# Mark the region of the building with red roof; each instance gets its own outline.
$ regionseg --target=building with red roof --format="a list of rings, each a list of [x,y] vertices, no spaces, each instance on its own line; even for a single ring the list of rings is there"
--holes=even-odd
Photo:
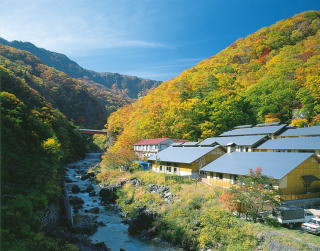
[[[187,140],[178,139],[164,138],[156,138],[154,139],[144,139],[137,142],[133,144],[134,150],[135,153],[141,158],[146,157],[150,157],[163,150],[167,148],[174,143],[180,142],[187,142]]]

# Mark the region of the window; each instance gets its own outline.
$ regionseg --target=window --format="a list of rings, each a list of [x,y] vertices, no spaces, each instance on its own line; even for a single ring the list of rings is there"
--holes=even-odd
[[[177,173],[177,168],[175,166],[173,170],[174,170],[174,173]]]
[[[221,173],[216,173],[216,178],[219,179],[223,179],[223,174]]]
[[[162,166],[160,166],[160,171],[162,171]]]
[[[231,175],[230,178],[230,182],[231,184],[235,184],[238,178],[238,176],[236,175]]]
[[[167,171],[170,172],[171,172],[171,167],[167,167]]]

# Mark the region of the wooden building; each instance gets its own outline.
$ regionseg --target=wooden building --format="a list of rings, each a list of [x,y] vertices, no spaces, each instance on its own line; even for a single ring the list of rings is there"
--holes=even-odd
[[[203,181],[209,184],[225,187],[229,187],[237,183],[238,176],[248,176],[250,169],[255,170],[258,168],[262,170],[262,174],[277,180],[279,184],[276,184],[279,188],[283,199],[288,200],[320,197],[320,159],[314,153],[299,153],[277,152],[231,152],[233,153],[228,153],[200,169],[200,175]]]
[[[195,145],[193,146],[189,145],[187,146],[177,145],[172,146],[158,153],[154,156],[149,158],[149,160],[152,164],[152,170],[156,172],[171,174],[182,176],[186,176],[199,177],[199,169],[203,167],[212,161],[220,157],[226,152],[225,148],[219,145],[210,147],[200,147]]]

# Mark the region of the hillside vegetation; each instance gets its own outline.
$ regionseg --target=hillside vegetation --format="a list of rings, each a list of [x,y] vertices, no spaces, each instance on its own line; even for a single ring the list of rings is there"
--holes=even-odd
[[[0,45],[0,65],[22,80],[29,87],[40,95],[40,99],[44,100],[51,106],[60,110],[69,120],[82,127],[97,128],[102,128],[105,120],[109,114],[130,101],[123,99],[123,95],[118,95],[109,91],[106,91],[95,88],[93,86],[87,87],[85,82],[70,77],[64,73],[41,63],[39,59],[30,53],[7,46]],[[8,92],[19,95],[18,91],[14,85],[10,85]]]
[[[227,48],[212,57],[185,71],[177,77],[162,84],[134,103],[122,108],[110,116],[107,123],[108,129],[118,136],[113,151],[142,138],[164,137],[181,138],[192,140],[196,140],[216,135],[237,125],[264,122],[278,121],[303,125],[320,124],[320,118],[320,11],[308,11],[279,22],[269,27],[263,28],[245,38],[239,39]]]
[[[9,50],[13,55],[19,56],[19,60],[29,60],[29,65],[8,60],[1,57],[0,76],[1,91],[0,95],[1,107],[1,230],[1,250],[68,250],[68,244],[61,243],[45,236],[43,232],[46,226],[41,219],[50,204],[58,205],[61,194],[61,184],[63,176],[63,164],[81,158],[87,152],[88,140],[85,136],[81,135],[77,128],[67,120],[66,116],[52,106],[41,94],[47,91],[45,81],[33,74],[40,67],[45,67],[38,64],[30,54],[23,54]],[[8,68],[2,66],[10,64]],[[43,68],[50,72],[50,68]],[[33,84],[36,88],[31,88]]]
[[[286,250],[317,250],[320,246],[320,237],[298,230],[290,230],[279,226],[270,218],[257,222],[241,219],[231,212],[235,209],[230,206],[230,191],[219,187],[209,186],[203,183],[197,183],[191,180],[167,180],[164,174],[151,171],[142,171],[134,167],[128,172],[122,172],[110,166],[108,159],[104,156],[100,165],[100,172],[96,178],[104,185],[117,184],[122,181],[136,179],[141,180],[140,185],[127,183],[116,193],[117,197],[116,202],[129,220],[129,230],[130,228],[130,219],[141,219],[137,228],[132,230],[150,238],[157,237],[183,248],[183,250]],[[156,185],[169,188],[169,194],[174,196],[172,200],[168,200],[162,193],[150,189]],[[154,212],[156,216],[152,222],[144,218],[138,218],[141,213],[141,208],[146,208],[150,212]]]
[[[7,45],[21,50],[25,50],[30,52],[41,60],[42,63],[61,71],[74,78],[82,79],[89,87],[104,91],[114,91],[121,94],[126,97],[135,98],[146,94],[147,90],[159,85],[161,81],[157,81],[139,78],[135,76],[121,75],[123,74],[105,72],[101,73],[89,70],[83,68],[63,54],[54,52],[41,48],[37,47],[31,43],[27,42],[15,41],[10,42],[0,37],[0,44]]]

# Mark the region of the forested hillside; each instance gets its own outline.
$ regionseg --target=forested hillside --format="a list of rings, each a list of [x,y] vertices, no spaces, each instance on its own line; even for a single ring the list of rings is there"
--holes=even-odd
[[[63,164],[82,157],[88,150],[87,138],[80,134],[77,128],[60,112],[52,107],[41,94],[47,92],[46,83],[40,76],[41,69],[50,72],[50,68],[44,68],[28,53],[23,53],[2,47],[1,50],[7,49],[11,54],[13,62],[1,56],[0,77],[1,91],[0,95],[1,107],[1,240],[1,250],[67,250],[65,245],[45,236],[42,231],[46,227],[41,219],[47,207],[53,203],[58,204],[61,196],[61,186],[63,171]],[[28,62],[28,66],[21,62],[17,63],[13,58]],[[72,80],[68,83],[72,86]]]
[[[177,77],[164,83],[136,102],[120,109],[109,117],[107,125],[108,129],[118,136],[113,149],[119,149],[143,138],[163,137],[182,138],[192,140],[196,140],[216,135],[237,125],[250,123],[279,121],[301,125],[314,124],[320,124],[320,11],[308,11],[279,22],[269,27],[263,28],[245,38],[239,39],[227,48],[212,57],[185,71]]]
[[[123,98],[121,94],[118,95],[110,91],[102,90],[93,86],[87,87],[85,82],[80,80],[74,79],[64,73],[41,63],[39,59],[28,52],[20,50],[7,46],[0,45],[0,66],[2,66],[16,76],[23,80],[26,85],[33,89],[33,91],[39,93],[41,99],[46,101],[53,107],[59,109],[69,120],[83,127],[96,128],[101,129],[106,118],[111,112],[128,103],[128,99]],[[19,96],[18,91],[15,86],[8,86],[9,92]]]
[[[63,54],[54,52],[41,48],[37,47],[31,43],[27,42],[15,41],[10,42],[0,37],[0,44],[10,46],[19,49],[28,51],[39,58],[42,63],[61,71],[74,78],[82,79],[86,84],[92,88],[101,89],[102,91],[110,91],[110,89],[125,96],[132,98],[136,98],[142,95],[145,95],[147,90],[159,85],[160,81],[144,79],[133,76],[122,75],[117,73],[112,73],[106,72],[100,73],[83,68]]]

